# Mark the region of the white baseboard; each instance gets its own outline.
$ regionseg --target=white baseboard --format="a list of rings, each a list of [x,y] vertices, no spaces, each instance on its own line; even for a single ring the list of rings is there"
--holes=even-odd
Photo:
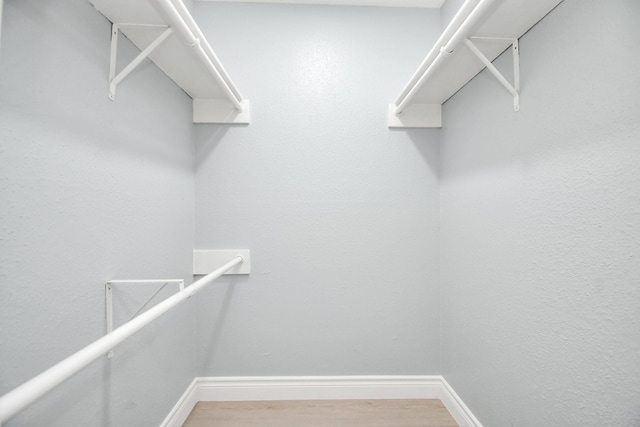
[[[198,401],[198,384],[200,378],[196,377],[191,383],[167,416],[160,426],[161,427],[181,427],[186,420]]]
[[[482,425],[470,411],[442,376],[333,376],[329,377],[196,377],[164,421],[160,427],[181,427],[195,405],[199,401],[244,401],[267,400],[317,400],[340,399],[440,399],[449,411],[460,427],[482,427]]]
[[[478,419],[474,415],[444,378],[441,376],[442,392],[440,399],[451,414],[460,427],[482,427],[482,425]]]

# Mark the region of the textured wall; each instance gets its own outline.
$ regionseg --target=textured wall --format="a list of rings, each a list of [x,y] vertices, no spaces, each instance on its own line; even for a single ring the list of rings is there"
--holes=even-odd
[[[437,131],[390,131],[386,126],[386,110],[425,55],[440,30],[438,11],[356,7],[202,4],[195,5],[199,24],[244,95],[253,102],[252,123],[244,128],[197,125],[196,218],[196,248],[250,248],[252,252],[252,275],[223,284],[199,299],[199,335],[204,375],[434,374],[439,372],[437,257]]]
[[[194,228],[193,211],[193,127],[190,121],[190,99],[158,70],[146,63],[120,85],[115,103],[107,100],[110,24],[84,0],[64,1],[9,0],[5,2],[0,71],[0,390],[1,395],[105,334],[104,283],[110,279],[190,278]],[[99,360],[8,424],[12,426],[158,426],[195,375],[193,322],[188,303],[117,348],[113,361]],[[115,293],[116,313],[133,312],[154,289],[148,287],[129,291],[120,286]],[[121,66],[137,52],[122,39]]]
[[[511,96],[485,71],[446,104],[441,152],[443,374],[475,414],[486,426],[640,426],[640,153],[640,87],[638,83],[640,22],[640,3],[634,0],[566,0],[521,40],[522,94],[520,112],[513,113]],[[499,69],[510,69],[510,55],[497,60]]]

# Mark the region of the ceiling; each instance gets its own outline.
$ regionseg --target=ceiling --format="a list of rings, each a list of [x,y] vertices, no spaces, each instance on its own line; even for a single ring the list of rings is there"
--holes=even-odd
[[[396,7],[408,7],[431,8],[440,8],[445,0],[199,0],[202,1],[217,1],[242,3],[277,3],[300,4],[313,4],[332,5],[355,6],[373,6]]]

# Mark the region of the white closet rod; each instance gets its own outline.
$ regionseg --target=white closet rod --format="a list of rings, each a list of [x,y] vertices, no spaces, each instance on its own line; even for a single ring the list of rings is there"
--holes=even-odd
[[[7,421],[60,384],[77,373],[89,364],[107,353],[117,345],[180,303],[194,295],[203,288],[235,266],[243,262],[242,256],[237,256],[230,261],[178,293],[167,299],[106,335],[30,380],[6,394],[0,398],[0,426]]]
[[[217,70],[220,70],[220,73],[225,82],[238,101],[242,101],[242,97],[230,77],[226,70],[209,44],[206,38],[203,34],[193,18],[182,1],[174,1],[172,3],[193,33],[196,38],[200,40],[200,44],[207,55],[211,60]]]
[[[444,46],[454,33],[457,28],[459,28],[470,13],[477,4],[479,0],[466,0],[458,10],[454,17],[447,26],[436,42],[434,46],[425,58],[404,88],[395,103],[396,106],[400,104],[410,91],[415,85],[433,61],[440,51],[438,47]]]
[[[396,105],[395,114],[400,114],[403,110],[413,99],[421,87],[437,68],[442,61],[455,50],[457,46],[467,38],[470,31],[484,16],[487,11],[496,0],[466,0],[463,5],[445,30],[410,81],[403,90],[400,97],[396,101]]]
[[[224,92],[237,110],[242,111],[242,99],[219,60],[207,42],[201,31],[181,1],[174,2],[170,0],[154,0],[171,26],[176,28],[177,32],[186,44],[193,48],[197,55],[203,62],[208,71],[213,75],[220,84]]]

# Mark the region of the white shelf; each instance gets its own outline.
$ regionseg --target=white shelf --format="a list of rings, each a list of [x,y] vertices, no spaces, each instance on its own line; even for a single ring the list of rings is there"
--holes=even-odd
[[[514,75],[518,76],[519,64],[518,59],[517,40],[563,0],[466,0],[458,12],[395,102],[389,106],[389,127],[441,127],[441,105],[480,72],[484,69],[485,65],[468,44],[468,39],[490,63],[503,52],[514,44]],[[519,83],[517,77],[510,90],[514,96],[514,106],[517,112],[519,99]]]
[[[140,61],[147,57],[168,76],[193,99],[194,123],[249,123],[249,102],[243,99],[181,0],[89,0],[97,10],[113,23],[116,41],[112,42],[112,70],[110,78],[111,89],[110,98],[114,98],[116,84],[129,73],[118,76],[114,76],[118,31],[123,34],[142,51]],[[158,45],[147,56],[144,49],[152,49],[154,41]],[[168,28],[172,29],[166,38],[160,37]]]

